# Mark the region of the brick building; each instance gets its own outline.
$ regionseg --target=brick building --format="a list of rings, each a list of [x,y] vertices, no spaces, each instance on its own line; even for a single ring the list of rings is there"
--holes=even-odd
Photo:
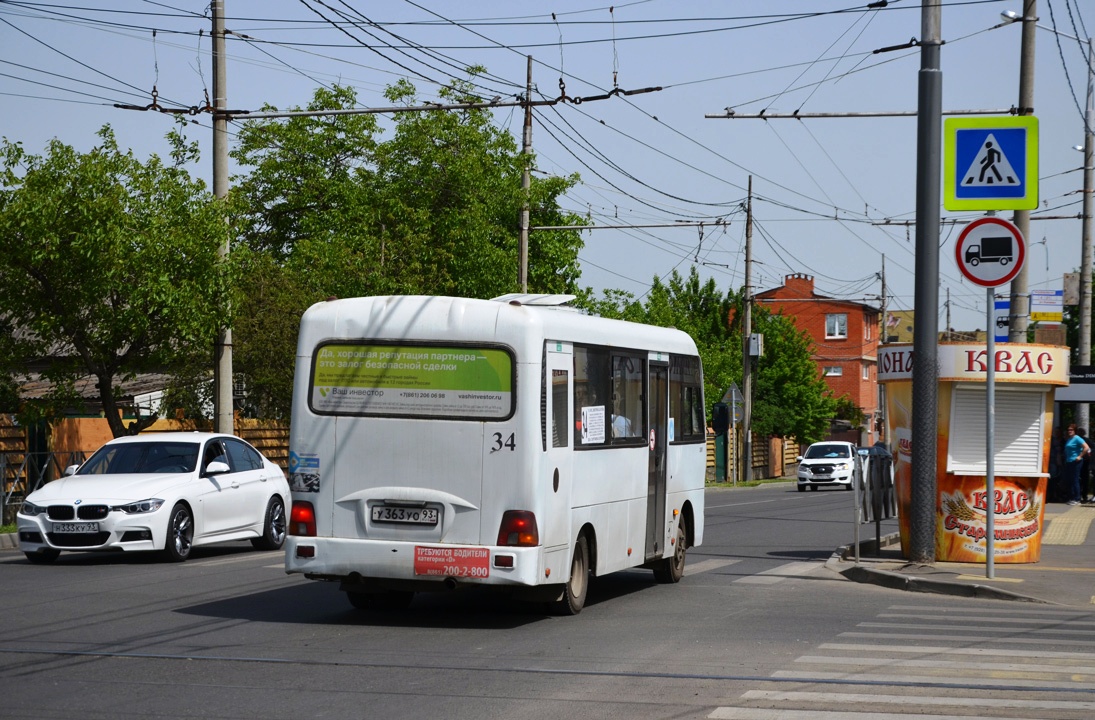
[[[868,436],[861,439],[865,443],[873,442],[877,437],[875,420],[879,418],[877,371],[877,357],[880,310],[867,304],[820,295],[814,292],[814,277],[797,273],[786,276],[783,286],[757,293],[754,297],[755,302],[773,313],[779,313],[793,320],[796,326],[808,334],[814,345],[814,357],[819,373],[837,399],[847,395],[864,412]]]

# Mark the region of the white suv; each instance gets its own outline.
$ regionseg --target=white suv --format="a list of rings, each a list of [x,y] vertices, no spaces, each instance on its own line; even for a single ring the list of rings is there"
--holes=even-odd
[[[798,457],[797,484],[798,491],[802,492],[808,487],[812,490],[817,490],[820,485],[842,485],[848,490],[852,489],[855,466],[858,459],[856,446],[849,442],[837,441],[826,441],[810,445],[804,455]]]

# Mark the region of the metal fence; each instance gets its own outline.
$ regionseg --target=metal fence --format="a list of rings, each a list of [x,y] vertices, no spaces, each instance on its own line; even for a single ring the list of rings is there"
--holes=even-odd
[[[63,476],[65,468],[70,465],[83,463],[86,459],[85,453],[78,451],[73,452],[50,452],[32,453],[16,452],[0,453],[0,478],[2,490],[0,494],[0,523],[7,524],[14,522],[15,513],[24,498],[45,483]]]

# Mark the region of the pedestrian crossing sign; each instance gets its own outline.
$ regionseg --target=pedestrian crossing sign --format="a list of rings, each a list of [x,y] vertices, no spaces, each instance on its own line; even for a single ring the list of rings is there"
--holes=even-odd
[[[944,128],[944,207],[948,210],[1032,210],[1038,206],[1038,120],[1035,116],[975,117],[946,118]]]

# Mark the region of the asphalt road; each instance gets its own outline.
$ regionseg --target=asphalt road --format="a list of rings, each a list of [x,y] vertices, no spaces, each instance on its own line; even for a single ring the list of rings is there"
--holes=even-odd
[[[924,595],[853,583],[825,568],[824,560],[853,537],[851,494],[840,491],[797,493],[790,483],[749,489],[709,490],[706,542],[690,551],[686,575],[678,585],[657,585],[649,571],[628,571],[595,580],[585,610],[577,617],[553,617],[495,594],[475,591],[418,597],[406,612],[376,615],[353,610],[336,587],[283,574],[280,553],[255,553],[245,543],[199,551],[185,564],[167,565],[145,557],[66,554],[53,566],[30,566],[17,551],[0,551],[0,632],[0,717],[7,718],[507,718],[725,718],[747,720],[918,717],[1095,718],[1095,613],[1033,605]]]

